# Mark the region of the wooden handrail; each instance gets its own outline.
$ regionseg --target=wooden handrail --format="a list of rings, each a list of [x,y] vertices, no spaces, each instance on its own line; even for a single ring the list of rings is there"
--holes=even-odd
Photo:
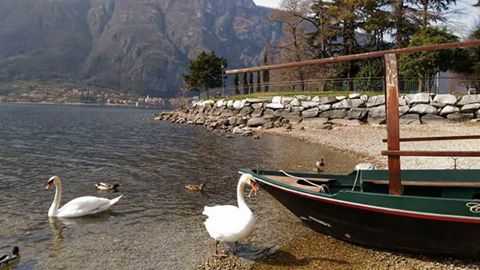
[[[476,139],[480,139],[480,135],[462,135],[460,136],[448,136],[420,137],[400,138],[400,142],[410,142],[425,141],[429,141],[448,140],[463,140]],[[386,139],[381,140],[385,143],[389,140]]]
[[[452,48],[459,48],[479,46],[480,44],[480,40],[470,40],[468,41],[446,43],[403,48],[371,52],[349,55],[337,56],[333,57],[286,63],[278,64],[247,68],[227,70],[225,74],[229,75],[233,74],[271,70],[290,68],[312,65],[317,65],[326,64],[343,61],[359,60],[360,59],[382,57],[387,54],[400,54],[433,51]]]
[[[408,150],[383,150],[385,151],[381,151],[381,155],[388,156],[414,156],[435,157],[480,157],[480,151],[428,151]]]

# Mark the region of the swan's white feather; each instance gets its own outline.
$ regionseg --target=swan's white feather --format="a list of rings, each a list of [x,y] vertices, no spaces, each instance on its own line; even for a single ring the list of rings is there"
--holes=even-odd
[[[57,213],[56,217],[63,217],[67,218],[72,217],[78,217],[86,215],[95,214],[107,210],[120,199],[123,195],[111,200],[104,198],[97,197],[91,196],[85,196],[74,199],[70,201],[60,208]]]
[[[249,236],[254,229],[255,219],[252,212],[248,209],[241,209],[235,206],[229,205],[219,205],[221,206],[205,207],[203,214],[208,216],[207,220],[204,223],[208,233],[214,240],[222,242],[236,242]]]

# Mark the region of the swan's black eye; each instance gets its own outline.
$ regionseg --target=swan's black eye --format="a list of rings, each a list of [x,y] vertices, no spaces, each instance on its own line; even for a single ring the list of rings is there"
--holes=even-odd
[[[51,179],[46,183],[49,184],[53,184],[53,179]]]

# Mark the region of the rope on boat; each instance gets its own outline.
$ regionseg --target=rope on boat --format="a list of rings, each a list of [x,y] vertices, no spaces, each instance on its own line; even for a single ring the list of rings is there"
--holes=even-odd
[[[360,190],[363,191],[362,182],[362,171],[365,170],[374,170],[375,168],[375,166],[373,164],[369,163],[360,163],[355,166],[356,173],[357,171],[356,175],[352,189],[352,191],[354,191],[356,187],[358,179],[359,181],[360,179]]]
[[[279,170],[279,172],[280,172],[286,175],[286,176],[300,180],[302,180],[313,186],[320,188],[320,192],[325,193],[326,193],[330,194],[330,190],[328,186],[325,184],[323,184],[319,185],[308,180],[304,178],[299,177],[291,175],[286,172],[282,170]]]

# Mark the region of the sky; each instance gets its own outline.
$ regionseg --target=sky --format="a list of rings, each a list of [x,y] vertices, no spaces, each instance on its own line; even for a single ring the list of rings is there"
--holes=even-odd
[[[455,9],[462,14],[451,15],[449,27],[451,27],[456,34],[461,36],[466,37],[470,31],[474,28],[475,24],[480,21],[480,7],[473,7],[472,5],[478,1],[475,0],[457,0],[457,5]],[[274,8],[278,8],[282,0],[253,0],[258,5]]]

